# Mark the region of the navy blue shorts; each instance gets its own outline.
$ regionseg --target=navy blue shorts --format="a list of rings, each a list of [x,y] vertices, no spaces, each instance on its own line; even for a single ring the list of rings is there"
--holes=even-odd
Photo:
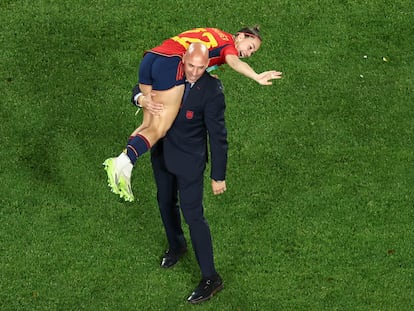
[[[149,52],[147,52],[144,56],[140,64],[139,73],[139,84],[152,85],[152,90],[166,90],[178,85],[184,84],[185,80],[182,62],[180,56],[165,56]]]

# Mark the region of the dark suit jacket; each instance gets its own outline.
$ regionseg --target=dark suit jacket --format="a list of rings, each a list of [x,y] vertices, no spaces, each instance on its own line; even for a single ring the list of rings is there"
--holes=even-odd
[[[209,141],[211,160],[211,178],[215,180],[224,180],[226,175],[227,155],[228,146],[227,141],[227,131],[225,125],[225,102],[222,85],[220,81],[212,77],[208,73],[204,73],[202,77],[192,86],[188,96],[181,105],[179,112],[172,126],[163,139],[153,146],[152,151],[152,156],[163,155],[166,167],[170,172],[178,176],[184,176],[189,179],[198,178],[204,171],[208,157],[208,147],[207,142]]]

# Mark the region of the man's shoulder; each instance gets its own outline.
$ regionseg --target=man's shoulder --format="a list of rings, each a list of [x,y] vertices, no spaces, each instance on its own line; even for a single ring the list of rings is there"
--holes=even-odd
[[[223,92],[224,88],[222,83],[221,80],[210,75],[209,73],[205,73],[200,80],[200,82],[204,83],[211,89],[209,90],[213,90],[213,89],[218,92]]]

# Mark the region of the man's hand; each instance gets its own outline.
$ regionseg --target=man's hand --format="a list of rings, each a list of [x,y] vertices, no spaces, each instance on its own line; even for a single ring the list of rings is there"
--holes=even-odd
[[[218,181],[212,180],[211,185],[212,183],[212,188],[214,195],[218,195],[223,193],[227,190],[226,187],[226,183],[223,179],[223,181]]]
[[[270,80],[283,78],[282,77],[282,72],[276,71],[267,71],[258,75],[258,77],[256,80],[259,84],[264,85],[272,85],[272,83]]]
[[[141,106],[152,114],[158,116],[156,115],[160,115],[163,110],[163,104],[154,101],[153,102],[152,97],[156,95],[153,93],[149,93],[151,94],[140,96],[144,99],[141,100]]]

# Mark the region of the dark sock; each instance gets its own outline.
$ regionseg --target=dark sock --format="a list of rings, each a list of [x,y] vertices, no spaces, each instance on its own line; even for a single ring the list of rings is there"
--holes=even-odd
[[[126,149],[127,150],[127,154],[130,159],[132,164],[135,165],[137,158],[143,154],[150,149],[150,144],[147,139],[143,136],[139,134],[136,136],[132,136],[128,141]]]

